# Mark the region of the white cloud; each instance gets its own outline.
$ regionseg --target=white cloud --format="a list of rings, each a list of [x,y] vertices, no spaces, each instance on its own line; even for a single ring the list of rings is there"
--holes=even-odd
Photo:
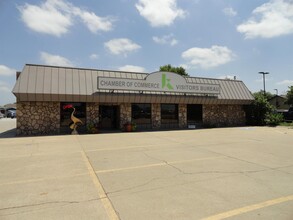
[[[3,92],[7,93],[11,93],[12,89],[10,85],[7,83],[3,81],[0,81],[0,91]]]
[[[159,44],[168,44],[172,46],[176,45],[178,42],[173,36],[173,34],[168,34],[170,35],[165,35],[161,37],[154,36],[153,38],[154,42],[158,43]]]
[[[117,68],[121,71],[138,72],[146,72],[145,68],[143,67],[130,65],[127,65]]]
[[[75,7],[74,14],[79,16],[86,25],[91,32],[96,33],[99,31],[105,31],[105,32],[109,31],[113,29],[112,19],[108,17],[100,17],[95,14],[95,13],[82,10],[79,10],[81,9]]]
[[[91,60],[95,60],[99,58],[100,57],[96,54],[92,54],[89,56]]]
[[[293,86],[293,80],[284,80],[279,82],[275,83],[278,85],[284,85]]]
[[[12,68],[8,67],[4,65],[0,65],[0,76],[9,76],[14,75],[16,74],[16,70]]]
[[[189,63],[185,64],[190,68],[196,68],[200,67],[204,69],[206,69],[214,67],[225,64],[233,60],[235,56],[231,50],[229,48],[222,46],[213,45],[211,48],[196,48],[198,47],[191,48],[187,50],[182,53],[182,58],[186,60]]]
[[[26,3],[25,5],[18,7],[21,14],[21,20],[25,23],[27,27],[34,31],[47,34],[53,35],[59,37],[67,33],[74,22],[74,18],[80,18],[85,24],[91,32],[95,33],[98,31],[108,31],[112,29],[112,20],[109,18],[100,17],[93,13],[79,8],[64,0],[47,0],[39,6]]]
[[[237,11],[235,11],[232,7],[228,7],[223,9],[223,13],[228,16],[233,17],[237,15]]]
[[[18,7],[21,13],[21,17],[23,21],[28,27],[34,31],[47,34],[50,34],[58,37],[68,32],[69,27],[73,25],[73,22],[70,14],[62,12],[57,6],[54,1],[48,0],[40,6],[32,5],[26,3],[24,6]]]
[[[247,39],[258,38],[256,37],[265,38],[271,38],[279,36],[293,33],[293,0],[271,0],[271,1],[262,5],[258,7],[251,13],[254,15],[245,22],[241,24],[237,28],[238,32],[243,33]]]
[[[74,66],[74,65],[71,61],[64,57],[57,55],[50,54],[45,52],[41,52],[41,58],[40,56],[41,62],[42,60],[45,64],[49,65],[58,66]]]
[[[149,0],[139,0],[137,4],[135,5],[141,16],[143,17],[149,22],[151,26],[156,27],[165,26],[169,26],[173,23],[176,18],[181,18],[185,17],[186,12],[183,10],[177,7],[177,0],[157,0],[153,1]]]
[[[117,55],[122,54],[127,55],[127,53],[134,51],[135,51],[141,48],[141,46],[133,42],[129,39],[125,38],[120,38],[118,39],[113,39],[109,41],[104,44],[107,49],[113,54]]]

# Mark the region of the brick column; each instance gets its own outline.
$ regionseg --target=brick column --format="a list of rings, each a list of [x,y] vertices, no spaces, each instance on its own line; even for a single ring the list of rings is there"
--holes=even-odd
[[[131,122],[131,104],[129,103],[123,103],[121,104],[120,105],[120,129],[123,129],[124,124],[128,122]]]
[[[99,104],[97,103],[86,103],[86,122],[87,124],[91,123],[98,124],[99,122]]]
[[[152,128],[157,129],[161,127],[161,107],[159,103],[154,103],[156,104],[152,104]]]
[[[179,104],[178,109],[179,113],[178,111],[179,117],[179,128],[186,128],[187,126],[187,105],[185,104]]]

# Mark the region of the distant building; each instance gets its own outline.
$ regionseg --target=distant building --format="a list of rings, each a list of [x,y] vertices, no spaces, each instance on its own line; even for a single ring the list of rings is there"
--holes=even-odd
[[[277,95],[274,96],[270,99],[268,101],[271,105],[275,106],[277,110],[288,110],[290,106],[287,104],[285,104],[286,100],[286,96],[282,95],[281,96]]]

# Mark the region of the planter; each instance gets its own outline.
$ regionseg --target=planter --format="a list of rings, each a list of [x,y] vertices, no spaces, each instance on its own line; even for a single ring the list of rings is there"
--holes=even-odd
[[[130,124],[126,124],[125,123],[124,128],[126,132],[131,132],[132,130],[132,125]]]

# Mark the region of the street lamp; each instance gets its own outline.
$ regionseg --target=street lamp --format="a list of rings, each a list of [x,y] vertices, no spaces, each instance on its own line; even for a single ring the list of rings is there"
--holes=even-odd
[[[276,91],[276,95],[278,95],[278,89],[273,89]]]
[[[278,97],[278,89],[274,89],[276,92],[276,108],[280,107],[279,106]]]
[[[265,85],[265,75],[269,74],[269,72],[260,72],[258,73],[263,75],[263,79],[264,91],[264,96],[266,96]]]

